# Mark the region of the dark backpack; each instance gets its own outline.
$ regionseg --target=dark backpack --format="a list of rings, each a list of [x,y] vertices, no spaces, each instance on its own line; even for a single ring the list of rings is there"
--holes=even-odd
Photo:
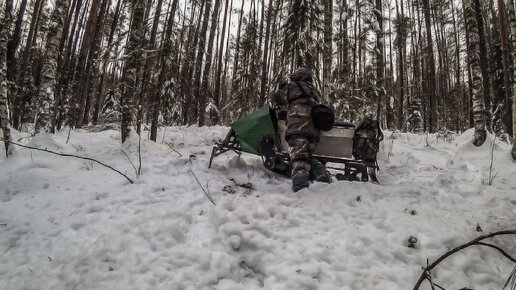
[[[353,141],[353,155],[355,159],[364,161],[369,162],[376,162],[376,157],[379,150],[379,143],[382,141],[384,137],[379,125],[379,121],[367,118],[359,124],[355,130]]]

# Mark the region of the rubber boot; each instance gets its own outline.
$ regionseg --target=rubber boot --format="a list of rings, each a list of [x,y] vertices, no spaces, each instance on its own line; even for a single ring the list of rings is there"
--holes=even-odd
[[[292,188],[294,192],[296,192],[304,188],[308,188],[309,186],[309,176],[306,174],[298,174],[292,177]]]
[[[311,168],[311,174],[313,175],[314,179],[320,182],[331,183],[332,179],[331,180],[331,175],[326,169],[324,165],[318,161],[312,161]]]

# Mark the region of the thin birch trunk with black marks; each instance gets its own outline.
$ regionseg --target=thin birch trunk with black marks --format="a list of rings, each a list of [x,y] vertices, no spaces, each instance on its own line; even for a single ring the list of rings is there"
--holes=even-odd
[[[57,0],[51,19],[51,25],[48,31],[47,36],[46,50],[41,75],[41,81],[38,92],[38,105],[35,124],[35,133],[46,133],[50,132],[51,120],[51,108],[54,105],[57,64],[59,51],[59,46],[63,30],[64,23],[67,15],[69,2],[68,0]]]
[[[483,92],[483,79],[480,66],[480,48],[479,50],[480,40],[478,27],[473,0],[464,0],[464,11],[467,28],[467,37],[469,40],[469,47],[470,53],[469,66],[471,67],[472,81],[473,114],[475,131],[473,144],[478,147],[484,143],[486,138],[485,119],[484,90]]]
[[[0,122],[1,128],[3,132],[4,145],[6,157],[8,156],[9,143],[10,139],[9,111],[8,107],[7,96],[8,89],[7,84],[7,53],[8,31],[8,24],[10,20],[10,13],[6,12],[0,23]]]
[[[510,65],[510,61],[508,53],[507,32],[505,12],[505,6],[503,0],[498,0],[498,6],[500,29],[500,37],[502,49],[503,64],[504,86],[505,98],[504,103],[505,111],[502,118],[506,128],[509,133],[513,131],[512,124],[512,114],[510,99],[511,101],[511,94]]]

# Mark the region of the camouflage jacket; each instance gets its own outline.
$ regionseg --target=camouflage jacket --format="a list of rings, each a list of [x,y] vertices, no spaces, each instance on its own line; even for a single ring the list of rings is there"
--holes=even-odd
[[[312,138],[318,141],[320,134],[320,130],[314,126],[311,116],[311,110],[312,106],[317,104],[321,96],[320,92],[310,83],[305,81],[292,81],[287,85],[286,99],[288,103],[287,128],[285,138],[288,140],[291,136],[300,135]]]

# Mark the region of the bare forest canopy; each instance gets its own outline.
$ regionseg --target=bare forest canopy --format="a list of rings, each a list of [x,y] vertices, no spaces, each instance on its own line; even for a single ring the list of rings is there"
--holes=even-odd
[[[372,114],[381,120],[382,127],[414,132],[459,131],[475,127],[478,145],[485,139],[485,129],[500,134],[513,135],[513,103],[516,23],[513,0],[193,0],[2,0],[1,37],[2,96],[7,97],[3,127],[24,128],[24,124],[35,123],[35,132],[53,132],[65,126],[79,127],[120,122],[123,141],[133,127],[139,133],[145,125],[150,126],[151,139],[155,140],[158,125],[204,125],[227,124],[266,104],[271,104],[271,95],[296,67],[305,66],[314,70],[317,85],[323,93],[324,101],[334,107],[340,119],[357,123],[365,114]]]

